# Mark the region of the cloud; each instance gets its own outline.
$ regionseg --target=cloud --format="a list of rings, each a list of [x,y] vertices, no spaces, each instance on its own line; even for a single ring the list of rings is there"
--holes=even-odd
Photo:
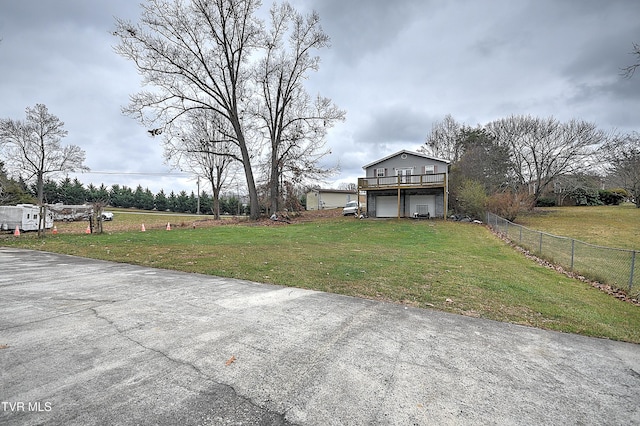
[[[332,48],[320,51],[321,68],[306,81],[310,93],[329,97],[347,113],[347,120],[329,131],[326,145],[334,153],[324,161],[329,168],[339,163],[342,171],[335,179],[335,184],[361,175],[363,165],[402,149],[416,149],[425,139],[433,122],[450,113],[457,121],[470,125],[481,124],[517,113],[567,120],[573,118],[594,122],[603,129],[640,130],[640,119],[635,111],[640,100],[640,75],[624,80],[619,70],[638,58],[629,55],[633,42],[640,43],[640,2],[628,0],[535,0],[449,1],[399,0],[395,1],[317,0],[292,0],[292,4],[301,11],[318,10],[323,27],[332,39]],[[52,1],[25,0],[3,3],[0,19],[0,117],[24,118],[24,109],[40,101],[64,122],[69,135],[64,142],[78,145],[87,151],[87,164],[96,171],[121,171],[122,175],[83,175],[83,181],[94,179],[134,186],[142,182],[156,192],[161,185],[166,191],[195,188],[195,182],[175,175],[129,175],[134,172],[169,173],[163,162],[160,140],[149,138],[144,127],[120,112],[130,95],[140,90],[140,78],[132,63],[113,53],[115,16],[136,21],[140,13],[138,2],[127,0],[62,0]]]

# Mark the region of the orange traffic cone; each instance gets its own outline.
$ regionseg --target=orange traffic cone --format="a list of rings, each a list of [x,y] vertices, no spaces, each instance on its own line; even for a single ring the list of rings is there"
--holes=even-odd
[[[172,230],[171,229],[170,223],[167,223],[167,225],[166,230],[168,231]]]
[[[86,234],[91,234],[91,229],[90,225],[88,225],[86,230],[85,231]]]
[[[14,232],[14,236],[20,236],[20,233],[19,226],[17,225]]]
[[[58,231],[56,226],[54,225],[52,232],[53,235],[58,234]]]
[[[145,226],[143,223],[141,226],[141,232],[145,232],[146,231]]]

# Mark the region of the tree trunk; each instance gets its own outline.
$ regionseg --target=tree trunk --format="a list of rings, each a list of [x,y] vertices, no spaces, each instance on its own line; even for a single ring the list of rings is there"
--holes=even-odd
[[[38,233],[38,237],[44,237],[44,231],[46,227],[46,221],[45,217],[46,211],[43,201],[43,173],[38,171],[37,176],[37,194],[39,209]]]
[[[219,199],[220,193],[220,188],[216,185],[212,183],[213,201],[213,211],[215,221],[220,219],[220,203]]]
[[[270,177],[269,181],[270,197],[270,208],[269,215],[277,213],[278,209],[279,189],[279,168],[278,153],[277,144],[272,144],[271,163]]]
[[[250,205],[250,218],[253,220],[257,220],[260,215],[260,211],[256,185],[251,165],[251,160],[246,143],[240,122],[237,117],[232,121],[241,153],[243,166],[244,169],[248,192]]]

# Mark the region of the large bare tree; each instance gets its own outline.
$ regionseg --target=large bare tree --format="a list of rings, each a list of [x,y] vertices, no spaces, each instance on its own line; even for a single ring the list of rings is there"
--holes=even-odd
[[[173,135],[167,134],[165,141],[165,158],[172,166],[189,171],[206,180],[210,185],[213,195],[213,212],[216,220],[220,218],[220,194],[225,185],[233,178],[234,164],[241,164],[241,160],[238,156],[237,147],[229,137],[228,122],[210,110],[198,110],[190,113],[184,125],[179,127],[179,132]]]
[[[617,135],[613,137],[605,144],[600,149],[601,156],[608,166],[609,178],[616,184],[628,191],[637,207],[640,208],[640,134],[636,132],[632,132],[634,133]]]
[[[442,121],[437,121],[433,123],[431,131],[427,137],[424,145],[422,145],[417,151],[439,158],[448,160],[454,163],[458,161],[462,154],[461,137],[463,126],[459,123],[448,113]]]
[[[40,207],[40,218],[38,235],[41,236],[45,228],[45,210],[43,200],[44,177],[64,172],[85,171],[90,170],[84,165],[85,153],[80,147],[73,145],[62,146],[61,141],[68,133],[64,128],[64,123],[54,115],[50,114],[46,106],[40,103],[34,106],[26,108],[26,120],[0,119],[0,148],[5,159],[7,168],[22,177],[26,182],[35,181],[37,190],[37,196]]]
[[[529,185],[533,188],[532,195],[536,201],[548,186],[559,176],[583,172],[593,166],[590,161],[593,157],[596,146],[607,140],[607,135],[597,128],[595,124],[574,119],[567,122],[560,122],[553,117],[541,118],[529,116],[515,115],[489,123],[485,127],[488,132],[494,136],[498,144],[509,147],[513,173],[520,185]]]
[[[252,155],[246,133],[246,126],[244,113],[251,96],[249,84],[251,56],[259,43],[262,30],[261,23],[253,16],[260,5],[260,0],[150,0],[142,4],[142,14],[138,25],[117,18],[115,34],[120,40],[115,49],[118,54],[133,61],[143,77],[143,83],[151,88],[131,96],[129,105],[123,110],[149,127],[159,126],[166,129],[185,114],[195,110],[208,110],[224,118],[232,131],[231,138],[237,145],[245,172],[252,218],[257,218],[260,212],[252,166]]]
[[[344,120],[345,112],[337,108],[330,99],[319,96],[311,98],[303,84],[310,72],[318,70],[320,58],[313,55],[315,51],[329,46],[330,38],[321,30],[319,14],[312,12],[305,16],[298,12],[287,2],[273,5],[270,11],[270,27],[265,34],[264,47],[265,54],[256,67],[256,81],[260,94],[254,111],[259,123],[259,127],[265,134],[270,144],[270,153],[268,163],[269,200],[271,212],[278,211],[279,196],[282,192],[282,180],[286,177],[296,184],[311,180],[316,180],[332,171],[318,166],[321,159],[331,152],[325,148],[325,137],[327,130],[337,121]]]
[[[623,68],[622,71],[622,75],[627,78],[631,78],[634,75],[637,68],[640,67],[640,44],[636,43],[633,43],[633,51],[630,53],[636,57],[636,62],[633,64]]]
[[[149,0],[142,5],[142,17],[137,25],[118,19],[115,33],[120,39],[116,52],[134,62],[149,89],[133,96],[125,111],[156,132],[173,132],[172,127],[179,125],[183,116],[197,110],[209,111],[227,122],[228,134],[223,136],[235,143],[244,169],[252,218],[257,218],[260,212],[253,168],[262,158],[263,142],[269,141],[270,182],[273,186],[272,197],[276,205],[280,179],[286,171],[303,173],[309,177],[320,172],[318,162],[328,151],[323,149],[326,129],[345,116],[328,99],[317,96],[314,100],[304,91],[303,82],[309,71],[317,69],[318,59],[310,53],[327,45],[328,37],[320,30],[318,14],[312,13],[306,17],[299,15],[286,3],[272,9],[272,28],[266,32],[263,22],[255,16],[260,4],[260,0]]]

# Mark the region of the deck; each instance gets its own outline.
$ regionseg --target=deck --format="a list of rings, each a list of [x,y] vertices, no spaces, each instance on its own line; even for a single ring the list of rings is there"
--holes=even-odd
[[[404,189],[413,188],[417,189],[422,188],[437,188],[446,186],[446,173],[437,173],[435,174],[409,175],[378,177],[372,177],[358,178],[358,190],[366,191],[371,190]]]

